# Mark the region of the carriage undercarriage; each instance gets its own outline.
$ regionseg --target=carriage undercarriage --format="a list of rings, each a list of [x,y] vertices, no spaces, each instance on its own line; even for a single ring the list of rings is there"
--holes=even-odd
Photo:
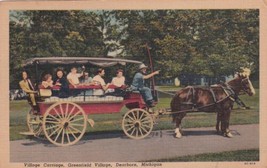
[[[68,102],[63,102],[56,102],[49,106],[46,110],[42,115],[37,115],[33,113],[33,110],[30,110],[27,115],[27,125],[33,136],[42,139],[48,139],[52,143],[58,146],[67,146],[72,145],[76,143],[82,138],[86,131],[87,125],[94,127],[94,121],[90,117],[79,104],[80,103]],[[132,139],[142,139],[146,137],[150,134],[153,129],[154,125],[157,121],[162,115],[170,115],[182,113],[196,112],[200,109],[194,108],[178,111],[173,111],[169,108],[133,108],[126,112],[123,117],[121,125],[122,129],[126,136]]]

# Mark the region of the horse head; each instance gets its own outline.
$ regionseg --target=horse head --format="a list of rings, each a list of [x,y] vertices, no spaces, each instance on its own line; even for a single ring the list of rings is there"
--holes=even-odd
[[[255,94],[255,90],[249,78],[250,74],[251,74],[251,70],[247,68],[243,68],[242,70],[244,71],[240,73],[239,72],[238,77],[242,80],[240,81],[241,89],[242,90],[247,94],[250,96],[256,95]]]
[[[227,82],[235,92],[237,94],[239,94],[240,91],[242,91],[249,95],[250,96],[256,95],[255,94],[255,90],[249,78],[251,72],[250,69],[246,68],[242,68],[242,72],[238,73],[236,78],[235,78],[232,80],[228,82]]]

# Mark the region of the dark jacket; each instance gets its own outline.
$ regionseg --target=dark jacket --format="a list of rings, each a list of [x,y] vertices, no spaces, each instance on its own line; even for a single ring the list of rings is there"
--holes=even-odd
[[[55,79],[54,84],[59,83],[61,84],[60,89],[58,92],[55,92],[55,96],[57,96],[61,98],[64,98],[69,97],[69,84],[68,80],[64,77],[60,78],[56,78],[56,81]]]

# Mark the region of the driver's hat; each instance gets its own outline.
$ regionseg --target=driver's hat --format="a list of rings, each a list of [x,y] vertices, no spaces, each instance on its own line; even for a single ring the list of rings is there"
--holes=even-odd
[[[139,65],[139,70],[143,69],[147,69],[148,67],[144,64],[143,63]]]

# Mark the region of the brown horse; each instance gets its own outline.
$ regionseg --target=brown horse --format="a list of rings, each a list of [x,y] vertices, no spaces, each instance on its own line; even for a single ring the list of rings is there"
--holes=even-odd
[[[175,134],[177,138],[181,138],[182,136],[180,128],[181,121],[185,116],[187,112],[217,112],[217,119],[216,130],[219,132],[221,128],[222,135],[229,137],[233,137],[229,130],[229,124],[230,114],[234,104],[235,100],[241,91],[243,91],[250,96],[254,95],[255,91],[253,87],[249,78],[250,70],[249,73],[245,72],[238,74],[238,76],[232,80],[226,83],[210,86],[212,87],[205,87],[189,86],[177,92],[173,98],[171,102],[171,107],[173,120],[176,124]]]

